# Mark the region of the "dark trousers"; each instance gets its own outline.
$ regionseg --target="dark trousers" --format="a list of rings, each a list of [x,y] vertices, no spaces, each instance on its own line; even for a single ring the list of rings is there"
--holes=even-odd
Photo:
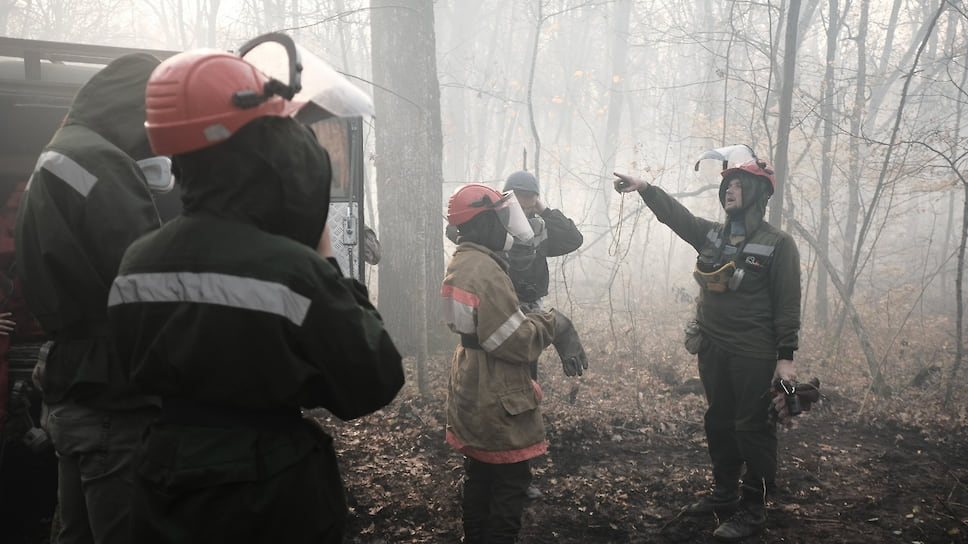
[[[509,464],[492,464],[465,457],[466,480],[464,486],[463,508],[464,544],[512,544],[516,539],[520,531],[522,514],[527,500],[526,491],[531,481],[531,469],[528,461]]]
[[[266,432],[256,439],[250,430],[166,424],[152,425],[136,460],[139,475],[132,506],[134,536],[129,544],[203,544],[220,543],[273,544],[339,544],[344,542],[347,509],[336,455],[331,440],[313,423],[305,421],[298,427]],[[290,452],[302,450],[308,440],[317,445],[301,458],[290,458]]]
[[[777,469],[777,437],[775,424],[770,421],[769,414],[771,397],[768,393],[776,363],[774,359],[753,359],[732,354],[706,341],[698,356],[699,373],[705,390],[708,405],[704,421],[716,489],[723,491],[736,490],[745,464],[745,473],[742,477],[743,500],[763,502],[766,488],[773,486]]]
[[[130,510],[134,487],[134,470],[132,455],[146,426],[158,414],[151,408],[127,411],[97,409],[70,402],[51,405],[46,425],[57,453],[58,463],[58,492],[61,526],[57,539],[58,544],[86,544],[96,542],[100,544],[126,544],[139,541],[132,535],[130,525]]]

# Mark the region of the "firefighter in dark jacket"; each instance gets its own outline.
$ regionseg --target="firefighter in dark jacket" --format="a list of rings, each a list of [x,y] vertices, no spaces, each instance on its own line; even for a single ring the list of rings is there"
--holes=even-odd
[[[702,339],[698,346],[698,367],[708,403],[704,424],[713,471],[714,490],[683,510],[687,515],[721,515],[721,522],[713,534],[719,540],[738,541],[758,532],[766,523],[765,497],[774,484],[777,467],[777,439],[775,423],[770,419],[771,399],[768,393],[775,378],[795,381],[793,354],[798,347],[801,295],[799,254],[793,238],[764,221],[767,203],[775,188],[774,170],[765,161],[754,159],[723,171],[718,198],[726,213],[726,222],[720,223],[698,218],[660,189],[639,178],[616,173],[615,189],[620,192],[637,191],[656,217],[699,252],[694,275],[701,288],[696,317]]]
[[[550,277],[547,258],[561,256],[575,251],[583,244],[583,236],[572,221],[559,210],[547,207],[541,198],[539,183],[533,174],[523,170],[512,173],[505,182],[504,191],[513,191],[533,230],[534,236],[529,242],[516,242],[505,254],[509,267],[508,271],[523,311],[526,313],[543,310],[542,300],[549,292]],[[530,486],[527,491],[529,499],[539,499],[544,495],[536,486]],[[531,378],[538,380],[538,358],[530,362]]]
[[[390,403],[404,383],[401,359],[363,285],[342,275],[333,256],[326,223],[332,171],[328,155],[308,128],[289,116],[298,105],[274,92],[280,87],[244,59],[230,54],[202,50],[181,53],[160,64],[147,85],[147,128],[154,150],[171,156],[182,189],[183,213],[128,248],[111,290],[109,308],[119,349],[137,386],[162,399],[162,417],[147,432],[136,460],[138,481],[132,516],[137,543],[239,542],[342,543],[347,508],[332,439],[300,409],[322,407],[345,421],[371,413]]]
[[[53,342],[41,381],[45,401],[50,407],[47,427],[59,457],[59,499],[62,521],[58,542],[133,543],[128,529],[128,516],[131,499],[131,455],[145,426],[157,414],[157,401],[131,386],[108,332],[107,297],[124,251],[135,238],[161,226],[146,179],[136,161],[153,156],[145,131],[144,93],[148,77],[160,61],[146,54],[129,54],[114,61],[93,76],[77,93],[65,121],[38,159],[19,208],[15,232],[18,267],[27,307]]]
[[[547,258],[561,256],[575,251],[583,244],[583,236],[572,221],[559,210],[547,207],[541,198],[539,184],[534,175],[526,171],[519,171],[510,175],[505,182],[504,191],[513,191],[534,232],[534,238],[528,243],[516,242],[507,253],[510,275],[520,301],[525,309],[541,309],[541,299],[548,295],[550,279]],[[536,364],[532,371],[536,375]]]
[[[548,451],[540,408],[541,388],[531,377],[528,366],[551,343],[559,351],[567,375],[575,375],[580,367],[587,367],[587,359],[571,321],[555,310],[523,313],[512,286],[503,255],[513,241],[527,242],[533,234],[521,209],[509,191],[503,194],[485,185],[469,184],[460,188],[448,201],[448,222],[458,230],[458,246],[447,267],[441,291],[443,315],[450,329],[461,337],[453,358],[448,389],[446,441],[463,454],[466,473],[462,506],[465,544],[513,544],[519,532],[531,476],[530,460]]]

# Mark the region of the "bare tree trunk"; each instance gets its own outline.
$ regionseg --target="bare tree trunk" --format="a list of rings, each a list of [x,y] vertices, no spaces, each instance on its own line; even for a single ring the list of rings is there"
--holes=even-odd
[[[853,108],[850,118],[851,133],[849,151],[848,187],[848,207],[845,222],[845,247],[842,259],[845,264],[850,262],[854,249],[856,241],[858,223],[857,219],[860,214],[860,183],[861,173],[864,163],[861,146],[863,141],[861,135],[863,130],[867,99],[867,52],[866,43],[869,20],[870,0],[862,0],[860,19],[855,40],[857,44],[857,74],[855,88]]]
[[[619,125],[621,121],[624,102],[625,87],[628,59],[628,38],[631,8],[631,0],[618,0],[615,5],[612,20],[611,80],[612,84],[609,93],[609,105],[604,137],[605,147],[603,155],[604,165],[603,176],[609,177],[614,170],[619,136]],[[610,187],[605,187],[606,195],[613,194]]]
[[[849,311],[850,303],[858,277],[863,250],[866,237],[873,227],[876,212],[882,197],[887,190],[890,183],[887,179],[893,153],[899,138],[900,129],[905,107],[907,102],[908,90],[914,75],[918,70],[918,64],[922,53],[930,39],[934,27],[941,15],[946,9],[947,0],[942,0],[934,16],[925,26],[921,42],[910,68],[907,72],[895,116],[894,122],[884,158],[882,162],[877,184],[869,204],[859,231],[852,259],[847,265],[846,283],[845,289],[842,293],[845,311]],[[873,378],[872,390],[876,393],[885,395],[890,393],[890,389],[878,372]],[[852,320],[856,318],[851,316]]]
[[[848,170],[847,181],[848,203],[844,221],[844,243],[841,258],[845,271],[852,260],[857,241],[858,218],[861,214],[860,201],[861,172],[865,163],[864,159],[862,145],[866,145],[861,137],[867,108],[867,52],[866,41],[869,22],[870,0],[862,0],[860,6],[861,11],[855,39],[857,46],[857,62],[855,90],[853,107],[850,116],[850,136],[848,150]],[[826,339],[827,349],[826,357],[830,357],[837,351],[845,323],[846,315],[841,310],[835,319],[836,323],[833,334],[828,334]]]
[[[965,342],[964,337],[964,284],[966,245],[968,245],[968,182],[962,174],[962,168],[958,168],[959,160],[950,160],[949,164],[962,184],[963,192],[962,221],[955,280],[956,342],[956,348],[955,357],[945,391],[945,405],[950,405],[952,398],[958,374],[964,359]],[[964,66],[961,75],[960,81],[956,83],[956,87],[959,91],[963,100],[958,102],[955,121],[955,136],[953,142],[961,142],[961,127],[964,116],[965,104],[964,99],[968,97],[965,84],[968,79],[968,66]],[[948,152],[953,157],[964,158],[966,153],[961,146],[956,143]],[[954,36],[958,36],[953,21],[949,25],[949,34],[952,38],[952,54],[956,49]],[[952,219],[954,198],[952,195],[948,214],[949,224]],[[947,235],[945,241],[945,250],[950,240]]]
[[[868,333],[861,319],[848,294],[848,286],[840,278],[832,264],[828,254],[821,251],[819,241],[792,216],[788,221],[789,226],[813,247],[822,261],[822,265],[830,270],[830,280],[844,301],[844,310],[850,321],[860,344],[872,376],[873,385],[872,390],[879,394],[886,395],[890,394],[890,389],[886,384],[880,369],[880,365]]]
[[[966,246],[968,238],[968,183],[962,180],[964,191],[962,213],[962,224],[957,263],[957,273],[955,279],[956,301],[956,349],[955,358],[945,392],[945,405],[950,404],[952,397],[955,380],[964,358],[964,283]]]
[[[839,0],[829,0],[826,63],[821,110],[821,117],[823,121],[822,166],[820,185],[821,190],[820,201],[820,221],[818,238],[819,250],[829,255],[830,188],[833,166],[834,101],[836,90],[834,67],[838,45],[837,41],[840,27]],[[817,270],[816,303],[816,320],[821,329],[825,329],[828,321],[828,294],[827,289],[828,275],[827,266],[820,266]]]
[[[894,34],[899,26],[897,22],[897,13],[903,0],[896,0],[892,10],[891,21],[885,27],[885,41],[881,56],[881,60],[877,67],[878,73],[885,74],[882,82],[871,90],[869,111],[875,112],[880,110],[883,102],[888,96],[888,92],[898,78],[906,77],[904,71],[897,69],[890,69],[889,65],[902,67],[910,63],[917,64],[917,59],[912,60],[915,56],[920,57],[928,42],[938,18],[937,14],[927,20],[918,29],[916,35],[911,38],[910,45],[900,60],[891,60],[891,54],[895,52],[893,46]],[[905,81],[905,87],[909,86],[909,81]]]
[[[779,124],[777,134],[777,143],[774,159],[774,166],[776,170],[776,188],[770,207],[769,223],[777,228],[781,228],[784,191],[789,167],[788,151],[792,112],[792,97],[795,84],[795,69],[797,53],[797,35],[800,1],[793,0],[788,7],[784,53],[782,82],[780,91],[779,112]]]
[[[376,117],[379,121],[376,142],[377,184],[379,188],[379,215],[383,224],[394,226],[383,230],[383,256],[379,278],[380,308],[390,332],[404,354],[416,356],[418,385],[422,394],[427,394],[426,362],[428,354],[428,323],[438,323],[436,311],[442,275],[442,145],[439,85],[437,75],[433,1],[416,0],[402,4],[394,0],[371,0],[371,18]]]
[[[540,29],[544,22],[542,11],[543,4],[542,0],[536,1],[537,11],[537,17],[534,32],[534,38],[531,51],[530,65],[528,75],[527,93],[526,102],[530,128],[534,142],[534,165],[533,172],[536,179],[540,180],[540,166],[541,144],[540,136],[535,121],[533,106],[533,91],[538,51],[541,33]]]

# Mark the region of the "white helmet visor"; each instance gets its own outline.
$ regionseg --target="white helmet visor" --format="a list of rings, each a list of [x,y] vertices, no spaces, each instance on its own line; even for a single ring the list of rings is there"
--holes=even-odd
[[[531,226],[519,203],[513,194],[513,191],[508,191],[502,194],[501,200],[493,206],[502,224],[511,236],[519,243],[530,243],[534,236]]]

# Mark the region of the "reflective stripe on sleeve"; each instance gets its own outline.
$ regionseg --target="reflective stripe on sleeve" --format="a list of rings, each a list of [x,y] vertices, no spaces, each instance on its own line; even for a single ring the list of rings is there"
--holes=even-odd
[[[713,244],[717,248],[721,246],[723,242],[720,238],[718,229],[713,228],[708,231],[706,236],[707,240]]]
[[[481,347],[486,351],[490,352],[496,349],[514,333],[527,318],[519,308],[515,313],[508,317],[506,321],[485,340],[481,342]]]
[[[58,177],[83,196],[86,197],[97,181],[97,177],[90,173],[71,158],[58,152],[49,150],[41,154],[34,168],[34,172],[44,169]],[[26,187],[28,192],[33,179],[32,175]]]
[[[453,325],[454,330],[459,333],[476,335],[476,310],[479,306],[479,298],[474,294],[451,285],[444,284],[441,289],[441,309],[446,324]]]
[[[303,323],[311,303],[310,299],[293,291],[283,284],[246,277],[215,273],[170,272],[133,274],[120,276],[114,280],[108,299],[108,307],[131,303],[170,302],[186,302],[218,305],[242,309],[265,312],[281,316],[298,326]]]

